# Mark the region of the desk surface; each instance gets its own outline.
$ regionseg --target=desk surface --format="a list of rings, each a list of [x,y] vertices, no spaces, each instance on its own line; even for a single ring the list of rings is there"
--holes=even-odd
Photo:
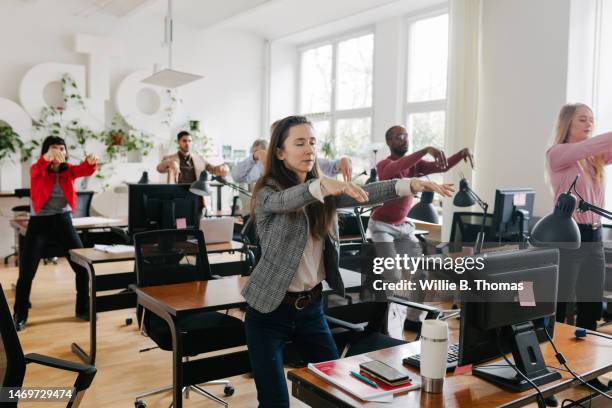
[[[83,259],[86,263],[100,263],[125,261],[134,259],[134,252],[118,254],[109,253],[90,248],[81,248],[79,249],[73,249],[69,251],[71,257]],[[234,241],[220,243],[210,244],[206,244],[207,254],[235,251],[239,250],[243,248],[243,243],[235,241]]]
[[[237,307],[246,303],[241,294],[242,289],[247,281],[249,277],[237,276],[232,276],[227,278],[204,281],[198,281],[175,284],[155,286],[134,289],[139,297],[148,298],[161,306],[169,313],[174,316],[187,312],[214,310],[221,308]]]
[[[429,394],[417,389],[400,396],[396,396],[391,404],[366,403],[355,398],[314,375],[305,368],[290,371],[287,376],[293,383],[293,393],[296,398],[296,385],[301,392],[310,391],[328,401],[334,401],[339,406],[394,407],[443,407],[447,408],[464,407],[519,407],[535,401],[535,392],[531,390],[518,393],[508,392],[470,374],[455,376],[451,373],[446,376],[443,394]],[[594,336],[579,340],[574,338],[574,328],[564,324],[556,323],[554,340],[559,350],[568,359],[568,364],[573,370],[589,379],[612,370],[612,341]],[[399,369],[411,372],[411,376],[419,378],[417,369],[411,367],[403,366],[401,362],[403,358],[420,352],[420,341],[369,353],[369,357],[387,362]],[[554,390],[555,393],[574,385],[572,375],[560,369],[562,379],[539,387],[546,396],[546,390]],[[547,363],[551,366],[558,367],[551,344],[541,343],[542,352]],[[457,337],[458,331],[451,332],[451,337]]]

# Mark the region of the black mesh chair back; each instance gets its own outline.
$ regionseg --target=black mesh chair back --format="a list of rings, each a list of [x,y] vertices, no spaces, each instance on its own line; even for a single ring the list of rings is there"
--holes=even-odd
[[[73,217],[89,217],[90,213],[91,205],[94,193],[93,191],[77,191],[77,199],[76,208],[73,214]]]
[[[12,319],[10,310],[8,305],[1,284],[0,286],[0,344],[0,377],[2,380],[2,387],[19,387],[22,385],[25,373],[25,361],[24,356]]]
[[[174,229],[172,230],[163,230],[151,231],[134,234],[135,258],[135,267],[137,282],[139,287],[212,279],[202,231],[194,229]]]
[[[17,333],[14,327],[9,307],[6,300],[2,286],[0,284],[0,375],[1,383],[0,398],[4,401],[9,398],[8,387],[22,387],[27,364],[33,363],[53,368],[77,373],[77,378],[72,386],[74,391],[72,399],[66,403],[66,408],[77,408],[80,404],[85,392],[90,386],[96,374],[95,366],[67,361],[34,353],[24,355],[19,340]],[[3,402],[0,406],[5,407],[17,407],[18,402],[11,403]]]

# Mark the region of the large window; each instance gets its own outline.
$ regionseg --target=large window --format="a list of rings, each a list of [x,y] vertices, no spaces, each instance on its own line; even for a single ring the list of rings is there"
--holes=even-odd
[[[300,112],[312,119],[319,141],[319,155],[330,157],[345,155],[351,157],[354,167],[360,170],[367,167],[368,147],[371,141],[372,125],[373,52],[374,44],[374,36],[371,32],[341,38],[313,47],[303,48],[300,52],[300,79],[299,106]]]
[[[443,148],[445,131],[448,45],[448,13],[410,21],[408,33],[407,87],[406,91],[405,110],[407,128],[410,138],[410,145],[411,151],[416,151],[428,146]]]

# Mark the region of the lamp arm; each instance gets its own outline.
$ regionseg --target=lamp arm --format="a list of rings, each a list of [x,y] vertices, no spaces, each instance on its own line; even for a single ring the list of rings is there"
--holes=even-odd
[[[488,204],[479,197],[472,189],[468,187],[467,190],[468,192],[474,199],[481,208],[486,214],[486,212],[488,208]]]
[[[223,178],[222,177],[214,176],[212,179],[215,181],[217,181],[222,184],[236,190],[241,193],[247,195],[248,197],[252,197],[252,193],[246,189],[236,184],[229,182]]]
[[[587,212],[585,211],[590,211],[603,217],[609,220],[612,220],[612,212],[606,210],[599,207],[593,205],[581,199],[581,200],[578,207],[580,211]]]

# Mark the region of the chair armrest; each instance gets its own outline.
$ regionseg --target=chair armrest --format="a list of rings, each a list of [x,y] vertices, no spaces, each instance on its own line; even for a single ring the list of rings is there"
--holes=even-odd
[[[419,303],[409,301],[399,297],[395,296],[389,296],[388,299],[391,302],[415,309],[427,312],[427,318],[432,319],[435,319],[443,312],[438,308]]]
[[[24,356],[26,363],[34,363],[50,367],[78,373],[96,373],[96,367],[94,366],[55,358],[35,353],[29,353]]]
[[[91,384],[96,374],[97,370],[94,365],[90,365],[72,362],[34,353],[29,353],[24,356],[26,363],[30,363],[30,362],[54,368],[79,373],[74,384],[74,389],[78,392],[86,390]]]
[[[367,323],[354,324],[334,317],[328,316],[326,315],[325,317],[328,322],[346,329],[356,332],[364,332],[366,325],[367,327]]]

